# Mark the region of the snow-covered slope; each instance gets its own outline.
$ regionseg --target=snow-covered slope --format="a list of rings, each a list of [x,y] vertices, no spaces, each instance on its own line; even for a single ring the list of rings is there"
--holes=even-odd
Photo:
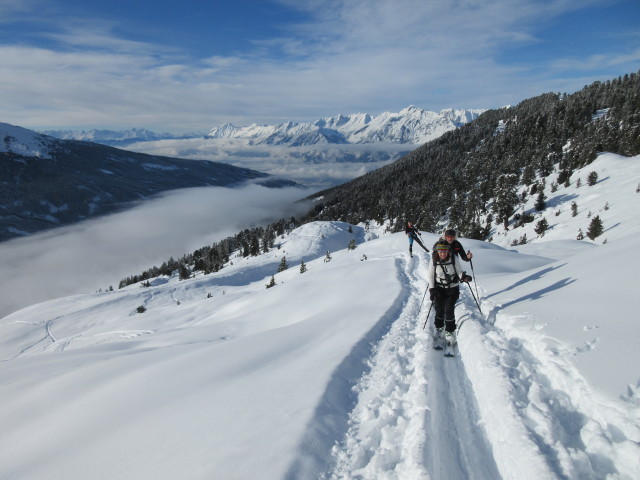
[[[0,142],[0,153],[9,153],[46,159],[51,159],[51,148],[57,142],[54,138],[46,136],[24,128],[4,123],[0,123],[0,134],[2,138]]]
[[[153,279],[150,286],[133,285],[119,291],[67,297],[32,306],[0,319],[0,396],[0,477],[4,479],[275,478],[503,479],[632,478],[640,477],[640,399],[637,309],[633,282],[606,282],[640,270],[636,255],[638,225],[611,231],[607,244],[556,240],[533,256],[483,242],[462,239],[463,245],[474,252],[474,271],[482,312],[465,285],[456,311],[459,328],[459,355],[451,359],[430,348],[430,328],[422,330],[431,303],[425,298],[428,256],[408,257],[406,236],[335,222],[306,224],[280,239],[281,247],[257,257],[233,257],[232,263],[217,273],[181,281],[174,277]],[[437,235],[423,232],[425,243],[431,246]],[[276,274],[283,256],[291,268]],[[353,238],[359,244],[355,250],[345,248]],[[277,286],[264,288],[274,274]],[[300,273],[302,259],[309,270]]]
[[[603,153],[592,163],[572,173],[568,187],[557,182],[559,173],[555,172],[544,179],[545,184],[542,190],[546,200],[546,207],[541,212],[534,209],[541,189],[535,194],[529,194],[528,187],[521,187],[518,191],[518,197],[526,190],[527,200],[515,213],[521,215],[528,214],[532,215],[532,221],[516,227],[512,222],[506,230],[502,224],[493,226],[492,242],[502,246],[510,246],[526,240],[527,245],[518,247],[522,251],[529,251],[541,242],[545,243],[553,240],[576,239],[581,235],[586,239],[590,224],[596,216],[601,219],[604,229],[603,234],[595,238],[595,243],[604,243],[611,239],[639,233],[640,213],[640,156],[626,157],[609,153]],[[548,227],[542,234],[536,233],[536,226],[542,220],[546,220]],[[588,178],[594,172],[598,182],[589,186]]]

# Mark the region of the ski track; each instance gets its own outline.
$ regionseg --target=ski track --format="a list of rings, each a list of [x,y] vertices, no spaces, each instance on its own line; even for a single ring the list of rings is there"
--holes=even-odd
[[[427,330],[423,327],[429,304],[428,299],[420,306],[427,287],[426,274],[428,260],[418,255],[398,272],[407,298],[402,310],[388,332],[376,345],[368,361],[369,371],[362,376],[354,389],[358,396],[356,404],[349,414],[348,429],[343,438],[336,442],[332,450],[333,464],[331,471],[323,475],[324,479],[489,479],[501,478],[494,460],[491,447],[482,427],[473,390],[458,352],[456,357],[444,358],[442,352],[431,349],[432,313]],[[474,302],[470,296],[462,295],[463,303]]]

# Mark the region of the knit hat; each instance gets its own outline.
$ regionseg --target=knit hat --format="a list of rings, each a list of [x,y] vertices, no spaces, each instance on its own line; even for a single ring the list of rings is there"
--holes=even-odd
[[[436,252],[441,251],[446,251],[448,252],[450,248],[449,244],[445,241],[439,241],[434,245],[434,249]]]

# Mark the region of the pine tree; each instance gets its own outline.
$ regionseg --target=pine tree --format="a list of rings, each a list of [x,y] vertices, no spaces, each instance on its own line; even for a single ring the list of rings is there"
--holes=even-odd
[[[535,233],[540,234],[538,235],[543,236],[549,226],[548,221],[545,219],[547,218],[543,218],[539,221],[538,221],[534,228]]]
[[[272,276],[269,284],[266,285],[266,287],[267,289],[272,287],[276,285],[275,279],[273,275]]]
[[[546,207],[546,195],[544,194],[544,190],[540,190],[538,194],[538,196],[534,206],[537,211],[541,211],[545,209]]]
[[[599,216],[595,216],[591,221],[589,228],[587,232],[587,236],[592,240],[593,240],[602,234],[604,230],[603,224]]]
[[[577,204],[574,200],[571,204],[571,208],[572,216],[573,217],[577,216],[578,210]]]
[[[300,272],[301,274],[306,272],[307,270],[306,264],[305,263],[303,259],[301,262],[300,268]]]
[[[288,264],[286,260],[286,257],[284,257],[282,258],[277,271],[279,273],[284,271],[288,269]]]
[[[348,250],[351,251],[351,250],[355,250],[357,247],[355,239],[351,239],[351,240],[348,245]]]
[[[594,171],[593,171],[588,175],[587,180],[587,182],[589,186],[592,186],[596,184],[598,180],[598,173]]]

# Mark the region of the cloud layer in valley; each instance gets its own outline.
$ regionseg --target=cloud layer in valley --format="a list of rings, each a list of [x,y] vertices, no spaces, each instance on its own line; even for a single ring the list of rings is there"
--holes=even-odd
[[[0,280],[0,317],[25,306],[64,295],[106,289],[111,285],[116,289],[121,279],[160,264],[172,256],[176,259],[199,248],[235,234],[248,226],[294,214],[292,203],[306,195],[303,189],[268,189],[254,184],[245,187],[232,189],[217,187],[189,189],[171,192],[126,211],[24,238],[0,243],[0,262],[3,266],[3,274]]]

